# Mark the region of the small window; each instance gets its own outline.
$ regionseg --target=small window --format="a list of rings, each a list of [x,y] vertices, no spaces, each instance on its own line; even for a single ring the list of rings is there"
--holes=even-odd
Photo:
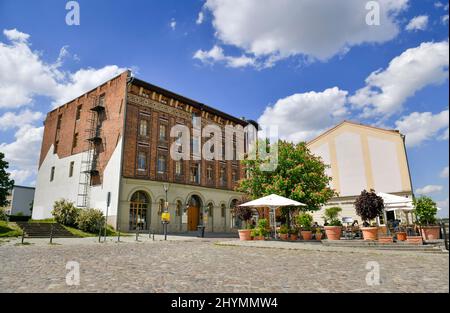
[[[57,141],[59,140],[55,141],[54,148],[54,154],[57,154],[58,153],[59,141]]]
[[[220,181],[222,185],[226,185],[225,169],[223,168],[221,168],[220,171]]]
[[[176,161],[175,164],[175,174],[179,176],[180,175],[182,175],[182,162],[180,161]]]
[[[72,177],[73,176],[74,166],[74,161],[72,161],[71,163],[70,161],[69,172],[69,177]]]
[[[75,133],[73,137],[73,141],[72,148],[75,148],[78,144],[78,133]]]
[[[139,131],[139,135],[142,136],[148,136],[148,124],[147,120],[142,119],[140,122]]]
[[[161,141],[165,141],[166,139],[166,125],[161,124],[159,128],[159,138]]]
[[[53,181],[54,179],[55,171],[55,167],[52,167],[51,170],[50,177],[50,181]]]
[[[159,174],[164,174],[166,171],[166,157],[164,156],[159,156],[157,164],[157,170]]]
[[[63,115],[58,115],[57,126],[56,128],[59,130],[61,128],[62,116]]]
[[[76,115],[76,119],[77,121],[80,120],[81,115],[82,105],[78,105],[80,106],[77,106]]]
[[[147,156],[145,152],[139,152],[138,155],[138,170],[141,171],[146,171],[147,167]]]
[[[211,165],[210,164],[207,168],[207,178],[209,181],[213,180],[213,169]]]
[[[208,213],[209,217],[213,217],[214,215],[214,208],[213,203],[209,203],[208,206]]]
[[[225,218],[226,214],[226,208],[225,204],[221,204],[221,217]]]
[[[100,106],[104,106],[105,104],[105,94],[104,94],[100,95],[98,102],[99,107]]]
[[[176,216],[181,216],[182,214],[182,202],[179,200],[177,200],[176,205]]]
[[[200,183],[200,169],[199,164],[194,164],[191,166],[190,181],[193,183]]]
[[[237,174],[236,170],[233,170],[232,173],[232,180],[234,183],[237,182]]]

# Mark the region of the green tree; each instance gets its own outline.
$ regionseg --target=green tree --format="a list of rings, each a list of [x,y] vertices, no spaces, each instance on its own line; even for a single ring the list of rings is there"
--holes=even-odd
[[[7,197],[12,189],[14,185],[14,180],[13,180],[9,178],[10,174],[6,171],[9,167],[9,166],[8,162],[4,160],[4,155],[1,151],[0,154],[0,207],[6,206],[10,203],[7,199]]]
[[[299,209],[306,211],[316,211],[331,198],[337,194],[329,186],[331,179],[325,172],[327,167],[320,158],[313,155],[308,149],[305,142],[295,144],[280,140],[278,143],[278,165],[274,171],[261,171],[260,166],[265,160],[244,160],[243,163],[249,176],[238,182],[237,191],[242,192],[254,199],[272,194],[283,196],[306,204],[307,206]],[[281,213],[289,219],[291,210],[300,208],[282,208]]]
[[[436,223],[436,219],[437,209],[436,203],[430,198],[425,196],[421,196],[420,198],[415,199],[414,204],[415,209],[414,212],[420,225],[432,225]]]

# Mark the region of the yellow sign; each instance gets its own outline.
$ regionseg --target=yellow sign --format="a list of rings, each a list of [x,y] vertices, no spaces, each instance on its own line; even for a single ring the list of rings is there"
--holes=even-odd
[[[161,215],[162,222],[163,221],[169,222],[170,220],[170,213],[168,212],[163,212]]]

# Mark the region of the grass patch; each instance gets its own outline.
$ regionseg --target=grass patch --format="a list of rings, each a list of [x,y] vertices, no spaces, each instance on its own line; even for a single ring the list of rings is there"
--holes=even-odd
[[[0,221],[0,237],[17,237],[22,235],[22,231],[16,224],[9,222],[4,221]]]
[[[30,220],[29,223],[56,223],[55,219],[53,218],[48,218],[50,219],[36,220]]]
[[[65,226],[63,224],[63,227],[74,235],[82,238],[91,237],[98,237],[99,234],[97,233],[93,233],[85,232],[79,229],[73,227]],[[118,233],[110,226],[108,226],[107,231],[107,236],[117,236]],[[102,236],[104,235],[104,231],[102,231]],[[122,232],[121,235],[122,237]]]

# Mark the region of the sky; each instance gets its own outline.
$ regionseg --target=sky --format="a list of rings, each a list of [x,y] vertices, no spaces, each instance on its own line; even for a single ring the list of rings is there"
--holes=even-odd
[[[442,209],[438,215],[448,216],[449,198],[448,174],[449,146],[449,67],[448,1],[442,0],[345,0],[339,1],[313,0],[136,0],[132,1],[82,0],[77,1],[55,0],[0,0],[0,151],[4,152],[10,164],[10,171],[17,184],[30,185],[35,184],[45,114],[52,109],[96,86],[126,69],[131,69],[136,76],[144,80],[201,102],[238,117],[256,120],[262,125],[278,125],[280,137],[295,142],[311,139],[343,120],[348,120],[401,131],[405,135],[413,185],[415,193],[431,196]]]

